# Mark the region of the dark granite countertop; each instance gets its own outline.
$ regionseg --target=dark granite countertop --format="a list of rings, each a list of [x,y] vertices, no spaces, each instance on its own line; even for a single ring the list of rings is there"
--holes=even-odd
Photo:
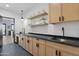
[[[27,33],[29,34],[25,34],[25,36],[29,36],[34,37],[38,39],[42,39],[47,40],[52,42],[61,43],[59,44],[64,44],[76,47],[79,47],[79,38],[77,37],[73,37],[63,36],[53,35],[45,34],[33,33]]]

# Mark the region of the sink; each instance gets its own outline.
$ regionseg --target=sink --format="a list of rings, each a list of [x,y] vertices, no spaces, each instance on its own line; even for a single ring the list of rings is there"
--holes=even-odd
[[[59,41],[63,42],[67,41],[64,39],[59,39]]]

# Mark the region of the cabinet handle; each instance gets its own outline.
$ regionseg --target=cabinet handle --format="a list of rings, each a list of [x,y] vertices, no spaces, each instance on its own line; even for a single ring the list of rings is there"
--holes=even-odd
[[[35,39],[38,40],[40,39]]]
[[[61,17],[59,17],[59,21],[61,21]]]
[[[61,56],[61,52],[59,50],[59,56]]]
[[[62,16],[62,21],[64,21],[64,16]]]
[[[23,41],[23,38],[22,39]]]
[[[58,56],[58,52],[57,54],[58,51],[56,49],[56,56]]]
[[[37,42],[36,46],[39,47],[39,44]]]
[[[29,40],[27,40],[27,43],[29,43]]]

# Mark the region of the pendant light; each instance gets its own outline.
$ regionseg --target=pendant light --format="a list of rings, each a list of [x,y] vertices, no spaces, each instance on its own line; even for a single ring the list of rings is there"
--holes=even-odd
[[[21,10],[21,20],[24,21],[23,14],[23,10]]]

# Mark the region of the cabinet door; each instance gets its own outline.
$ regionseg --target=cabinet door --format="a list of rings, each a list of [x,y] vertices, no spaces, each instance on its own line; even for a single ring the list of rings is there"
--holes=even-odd
[[[22,40],[22,46],[25,50],[25,45],[26,41],[25,43],[25,37],[23,37]]]
[[[45,45],[41,44],[39,44],[39,56],[45,56]]]
[[[53,4],[49,4],[49,14],[48,12],[49,18],[49,23],[56,23],[62,20],[60,18],[61,16],[61,4],[56,3],[58,4],[54,3],[51,3]]]
[[[46,56],[55,56],[56,54],[56,49],[52,47],[48,46],[46,46]]]
[[[22,40],[20,36],[19,39],[19,45],[22,46]]]
[[[62,56],[77,56],[77,54],[69,52],[70,51],[61,51],[60,54]],[[73,52],[73,51],[72,50],[72,52]]]
[[[64,16],[64,21],[70,21],[75,20],[79,20],[79,4],[77,3],[66,3],[62,4],[62,16]]]
[[[30,36],[29,41],[29,51],[32,55],[32,44],[33,46],[32,42],[32,38]]]
[[[38,56],[38,47],[36,45],[38,42],[39,41],[34,38],[33,39],[33,54],[34,56]]]
[[[52,42],[48,41],[46,41],[46,56],[53,56],[58,55],[58,51],[57,53],[58,48],[56,48],[57,45]]]
[[[29,49],[28,44],[29,46],[28,38],[27,36],[25,41],[26,43],[26,47],[25,47],[28,52]]]
[[[39,39],[39,56],[45,56],[45,40]]]

